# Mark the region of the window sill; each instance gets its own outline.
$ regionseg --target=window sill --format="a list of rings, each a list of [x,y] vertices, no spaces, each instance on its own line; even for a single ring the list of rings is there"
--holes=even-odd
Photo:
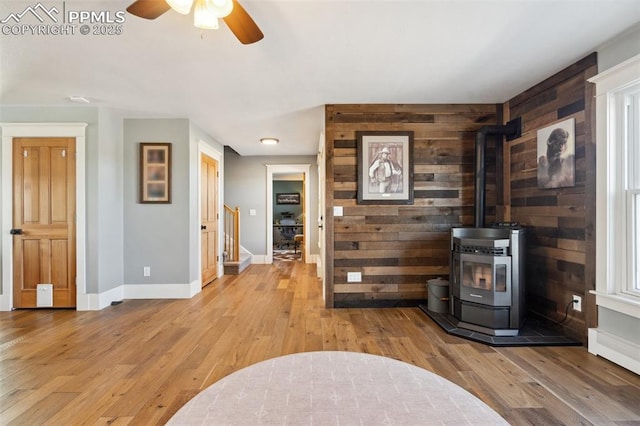
[[[596,297],[596,304],[603,307],[635,318],[640,319],[640,299],[638,298],[621,294],[613,294],[596,291],[591,291]]]

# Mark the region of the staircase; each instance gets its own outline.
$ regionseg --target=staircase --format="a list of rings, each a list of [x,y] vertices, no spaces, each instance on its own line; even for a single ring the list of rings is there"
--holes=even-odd
[[[224,274],[231,275],[235,275],[239,274],[250,265],[252,261],[252,257],[251,253],[243,252],[240,251],[240,212],[237,206],[234,210],[226,205],[224,207],[224,263]]]
[[[236,275],[241,273],[245,269],[252,263],[252,255],[249,253],[240,253],[239,260],[237,261],[224,261],[224,275]]]

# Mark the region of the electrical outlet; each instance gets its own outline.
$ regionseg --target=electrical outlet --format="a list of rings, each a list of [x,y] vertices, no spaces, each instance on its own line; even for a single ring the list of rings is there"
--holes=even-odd
[[[348,272],[347,275],[347,282],[361,282],[362,280],[361,272]]]
[[[143,269],[143,276],[148,277],[152,274],[150,272],[150,268],[149,266],[145,266]]]
[[[582,304],[582,299],[581,297],[577,295],[573,295],[573,299],[572,297],[573,303],[573,309],[576,311],[580,312],[582,311],[582,307],[581,302]]]

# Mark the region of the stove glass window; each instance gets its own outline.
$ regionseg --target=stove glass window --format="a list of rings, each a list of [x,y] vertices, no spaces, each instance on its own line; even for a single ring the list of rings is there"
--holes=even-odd
[[[482,290],[500,292],[507,292],[507,265],[503,264],[495,264],[495,287],[494,284],[494,266],[490,264],[476,262],[464,261],[463,268],[462,285],[466,287]]]
[[[493,269],[491,264],[472,262],[465,261],[463,264],[463,280],[462,285],[468,287],[477,289],[490,291],[493,290]]]
[[[507,292],[507,265],[503,264],[495,264],[496,272],[496,283],[495,292]]]

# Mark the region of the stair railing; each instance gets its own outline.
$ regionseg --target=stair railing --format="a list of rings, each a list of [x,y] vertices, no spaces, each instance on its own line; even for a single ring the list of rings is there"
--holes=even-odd
[[[237,206],[235,210],[226,205],[224,207],[224,253],[225,257],[224,261],[235,262],[239,261],[240,255],[240,211]]]

